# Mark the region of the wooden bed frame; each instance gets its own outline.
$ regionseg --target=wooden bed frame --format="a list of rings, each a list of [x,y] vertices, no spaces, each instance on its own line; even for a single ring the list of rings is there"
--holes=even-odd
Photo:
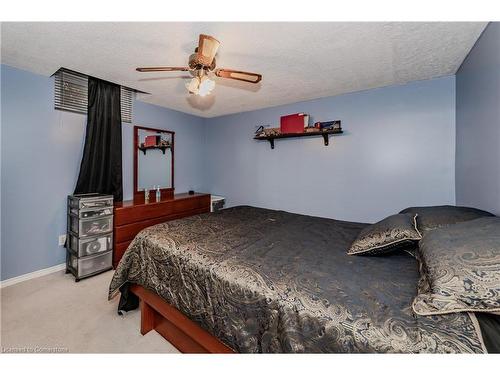
[[[154,329],[182,353],[234,353],[234,351],[208,332],[187,317],[156,294],[138,285],[132,285],[129,290],[136,295],[140,299],[141,319],[141,327],[140,329],[142,336]]]

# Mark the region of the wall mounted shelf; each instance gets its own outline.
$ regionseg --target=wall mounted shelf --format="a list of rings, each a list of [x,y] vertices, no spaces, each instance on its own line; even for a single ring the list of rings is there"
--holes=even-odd
[[[140,149],[146,156],[146,151],[149,150],[160,149],[164,155],[166,150],[171,148],[171,146],[147,146],[149,147],[143,146],[138,146],[139,151]]]
[[[291,133],[279,134],[264,136],[255,136],[254,139],[257,140],[268,140],[271,146],[271,149],[274,149],[274,139],[294,138],[303,137],[322,136],[324,140],[324,145],[327,146],[329,145],[329,135],[336,135],[344,133],[341,129],[336,129],[332,130],[298,133]]]

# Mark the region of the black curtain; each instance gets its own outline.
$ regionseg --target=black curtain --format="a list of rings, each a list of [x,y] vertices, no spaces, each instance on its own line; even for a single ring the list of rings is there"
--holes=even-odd
[[[88,76],[88,107],[86,137],[79,175],[74,193],[94,193],[113,194],[115,201],[121,201],[123,196],[122,179],[122,143],[121,120],[120,86],[115,84]]]

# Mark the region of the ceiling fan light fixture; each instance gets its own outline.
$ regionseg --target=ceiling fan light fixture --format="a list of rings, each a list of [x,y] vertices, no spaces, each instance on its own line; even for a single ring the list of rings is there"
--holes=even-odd
[[[202,96],[202,97],[207,95],[211,93],[211,92],[215,87],[215,82],[206,76],[203,76],[200,83],[198,87],[198,95]]]
[[[200,79],[197,77],[193,77],[187,84],[186,82],[186,87],[189,92],[194,94],[198,94],[200,82]]]
[[[203,97],[210,94],[215,87],[215,82],[206,76],[198,77],[198,76],[193,78],[185,85],[189,93],[197,95]]]

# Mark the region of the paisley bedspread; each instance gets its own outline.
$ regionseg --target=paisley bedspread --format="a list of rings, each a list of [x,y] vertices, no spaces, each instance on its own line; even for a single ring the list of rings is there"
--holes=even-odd
[[[217,213],[198,215],[153,226],[140,232],[124,254],[110,285],[110,298],[116,294],[120,287],[135,283],[155,292],[190,318],[237,352],[310,352],[347,353],[366,352],[416,353],[481,353],[484,349],[467,312],[433,316],[416,316],[411,308],[419,277],[417,261],[406,253],[380,256],[350,256],[345,252],[365,224],[326,219],[240,205]]]

